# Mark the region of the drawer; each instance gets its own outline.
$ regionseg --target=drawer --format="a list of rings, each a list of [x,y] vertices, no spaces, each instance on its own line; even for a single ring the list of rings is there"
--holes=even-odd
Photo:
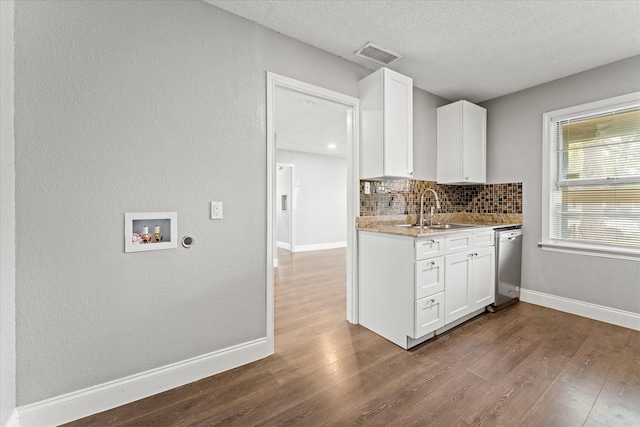
[[[444,256],[418,261],[415,264],[415,285],[416,283],[415,299],[419,299],[444,291]]]
[[[471,250],[473,247],[472,233],[458,233],[454,234],[446,235],[445,242],[445,248],[446,254],[456,253]]]
[[[435,238],[426,238],[416,239],[415,246],[415,261],[422,260],[428,258],[437,256],[444,255],[444,237],[437,237]]]
[[[444,292],[415,301],[415,325],[413,338],[415,339],[419,338],[444,326]]]
[[[473,233],[473,247],[475,248],[491,246],[494,246],[494,239],[495,233],[493,229],[482,231]]]

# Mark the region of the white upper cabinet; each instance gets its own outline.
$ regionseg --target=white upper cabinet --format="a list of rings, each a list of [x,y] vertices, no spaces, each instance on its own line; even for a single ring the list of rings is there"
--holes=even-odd
[[[360,179],[376,179],[386,177],[413,178],[413,80],[408,77],[386,68],[381,68],[359,82],[359,92],[361,117],[360,174]]]
[[[437,108],[437,182],[451,184],[486,183],[486,109],[479,106],[463,100],[441,107]]]

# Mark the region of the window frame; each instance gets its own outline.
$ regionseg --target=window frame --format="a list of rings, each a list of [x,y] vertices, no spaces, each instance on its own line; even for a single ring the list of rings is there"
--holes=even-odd
[[[616,109],[640,107],[640,91],[624,95],[548,112],[543,114],[542,191],[541,217],[542,221],[542,239],[538,246],[543,250],[629,260],[640,261],[640,249],[618,246],[601,245],[590,243],[580,243],[555,240],[551,235],[553,219],[552,186],[554,182],[555,153],[557,124],[562,121],[595,115]]]

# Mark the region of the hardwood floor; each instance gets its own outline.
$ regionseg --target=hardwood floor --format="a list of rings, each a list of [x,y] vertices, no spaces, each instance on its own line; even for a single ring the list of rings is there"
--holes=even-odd
[[[345,249],[292,254],[280,252],[275,287],[275,321],[276,353],[268,358],[108,411],[68,424],[74,426],[179,426],[248,425],[333,426],[356,425],[429,426],[640,426],[640,332],[520,302],[499,312],[480,316],[409,351],[405,351],[364,328],[345,322]]]

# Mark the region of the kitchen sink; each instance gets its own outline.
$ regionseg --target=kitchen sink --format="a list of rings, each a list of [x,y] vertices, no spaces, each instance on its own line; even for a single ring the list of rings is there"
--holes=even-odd
[[[428,226],[428,228],[437,229],[452,229],[463,228],[473,227],[475,226],[471,225],[453,224],[447,223],[439,223]]]

